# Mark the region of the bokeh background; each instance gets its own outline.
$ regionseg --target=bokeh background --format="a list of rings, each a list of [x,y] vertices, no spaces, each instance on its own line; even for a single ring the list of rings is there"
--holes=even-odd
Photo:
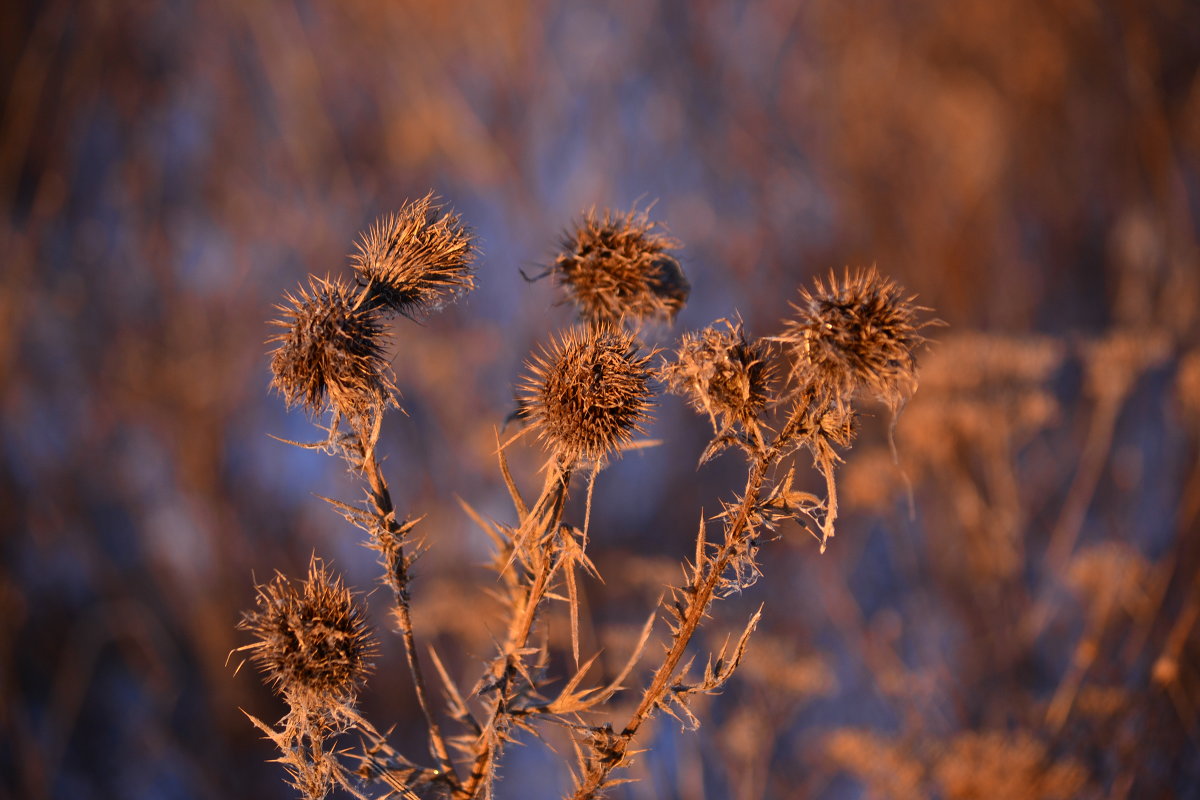
[[[690,734],[668,719],[654,726],[621,798],[1200,797],[1200,580],[1200,259],[1200,6],[1190,0],[622,1],[597,5],[508,0],[420,2],[86,2],[9,0],[0,15],[0,796],[16,798],[262,798],[291,796],[271,749],[238,709],[272,720],[284,710],[235,652],[255,579],[300,574],[315,551],[366,592],[377,584],[372,555],[316,494],[354,499],[358,490],[340,462],[268,438],[311,439],[311,423],[268,392],[267,339],[274,304],[308,274],[345,274],[353,240],[374,218],[433,188],[466,217],[482,243],[476,292],[423,324],[398,324],[394,362],[407,414],[389,417],[382,445],[399,506],[426,517],[427,546],[414,586],[416,627],[467,689],[489,651],[487,543],[455,498],[503,520],[509,512],[492,453],[526,355],[572,317],[549,281],[526,282],[553,259],[558,236],[584,209],[646,207],[680,242],[693,300],[657,343],[738,312],[755,335],[776,333],[800,287],[835,267],[877,264],[946,322],[923,357],[922,387],[898,425],[899,467],[888,454],[886,410],[868,418],[842,472],[844,524],[826,556],[797,528],[767,546],[760,583],[716,608],[709,630],[715,643],[767,604],[745,665],[726,692],[697,708],[705,725]],[[665,444],[624,459],[599,478],[591,547],[607,583],[586,586],[585,642],[615,662],[690,548],[698,515],[741,486],[735,455],[696,470],[707,424],[668,396],[650,433]],[[418,760],[424,747],[395,636],[385,648],[363,708]],[[558,797],[568,779],[561,757],[533,740],[508,754],[499,797]],[[539,454],[513,453],[518,482],[535,488]],[[375,622],[387,631],[385,593],[370,597]]]

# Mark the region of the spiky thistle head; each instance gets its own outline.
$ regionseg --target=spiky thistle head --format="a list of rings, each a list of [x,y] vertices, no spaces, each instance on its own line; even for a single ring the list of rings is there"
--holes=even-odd
[[[919,331],[928,323],[918,320],[919,312],[927,310],[914,304],[915,296],[907,296],[895,282],[882,278],[873,266],[870,270],[846,270],[840,280],[831,272],[828,284],[818,278],[813,291],[802,290],[802,303],[793,305],[797,315],[787,322],[780,340],[790,345],[793,358],[792,379],[798,387],[816,387],[843,402],[859,391],[868,391],[895,410],[912,395],[917,386],[915,349],[926,340]]]
[[[671,321],[688,300],[690,287],[679,262],[668,252],[681,246],[675,240],[654,231],[655,225],[645,212],[634,209],[624,215],[607,210],[599,217],[594,210],[585,213],[572,230],[563,235],[559,253],[551,270],[558,284],[565,287],[584,321],[593,326],[610,325],[654,319]]]
[[[794,407],[793,415],[797,422],[791,443],[804,446],[812,452],[814,463],[819,467],[836,464],[842,460],[836,448],[847,448],[851,446],[857,432],[858,423],[857,416],[851,405],[841,403],[824,392],[810,390],[801,393],[793,399]]]
[[[431,192],[421,199],[404,204],[398,212],[379,218],[360,238],[351,259],[359,284],[368,291],[368,304],[392,313],[411,317],[432,310],[474,288],[472,266],[477,252],[472,235],[457,214],[443,206]]]
[[[652,394],[649,387],[651,354],[642,353],[633,334],[619,328],[605,327],[567,331],[527,365],[529,372],[523,383],[521,402],[523,413],[539,437],[551,450],[562,465],[571,466],[581,459],[600,462],[629,442],[635,433],[642,432],[641,424],[647,420]]]
[[[284,330],[267,340],[277,345],[271,356],[272,386],[282,394],[288,406],[303,405],[311,414],[318,414],[328,406],[341,415],[358,419],[392,401],[394,390],[383,346],[383,331],[377,315],[365,306],[361,292],[342,280],[310,277],[309,285],[285,296],[287,304],[277,306],[283,317],[270,323]]]
[[[268,583],[257,586],[256,608],[245,613],[238,627],[252,634],[256,641],[242,649],[252,651],[251,658],[276,690],[294,704],[301,703],[310,708],[353,702],[359,688],[371,671],[371,660],[377,652],[377,644],[366,622],[365,614],[339,576],[332,575],[322,560],[312,558],[306,581],[293,582],[280,573]]]
[[[696,410],[708,414],[719,434],[737,425],[747,432],[756,431],[759,417],[771,396],[774,369],[770,359],[769,344],[763,340],[747,341],[741,320],[735,324],[725,320],[721,320],[699,331],[684,333],[674,360],[665,365],[662,372],[668,391],[686,397]]]

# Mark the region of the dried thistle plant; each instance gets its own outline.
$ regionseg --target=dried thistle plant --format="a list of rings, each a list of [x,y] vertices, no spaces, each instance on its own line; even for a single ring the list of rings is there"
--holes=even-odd
[[[373,310],[365,304],[363,295],[343,280],[311,277],[308,288],[301,287],[295,294],[284,295],[288,305],[277,307],[284,317],[271,323],[285,330],[268,340],[278,344],[271,357],[272,386],[282,394],[288,406],[302,405],[310,414],[317,415],[329,408],[338,416],[356,419],[391,402],[394,390],[384,349],[382,324]]]
[[[651,401],[649,355],[641,352],[632,334],[617,328],[568,331],[528,365],[529,373],[524,384],[523,407],[531,428],[550,449],[561,464],[570,467],[582,459],[599,463],[631,441],[634,435],[643,432],[641,425],[647,421]]]
[[[379,647],[366,622],[364,609],[358,605],[340,577],[331,575],[324,562],[315,558],[310,563],[308,577],[298,586],[282,574],[257,587],[257,607],[245,614],[239,628],[251,633],[256,641],[242,649],[250,651],[252,660],[278,692],[291,698],[299,698],[315,707],[330,703],[336,704],[353,703],[357,692],[372,670],[371,662]]]
[[[592,325],[610,325],[656,319],[671,321],[687,301],[691,289],[678,261],[670,252],[680,247],[676,241],[654,230],[656,226],[645,211],[632,210],[624,215],[606,209],[602,216],[589,210],[562,239],[561,248],[550,271],[576,305],[583,320]]]
[[[714,429],[715,443],[736,443],[753,450],[763,447],[763,413],[772,397],[776,370],[767,340],[747,341],[741,320],[735,324],[725,320],[720,320],[698,332],[684,334],[674,359],[663,366],[662,375],[670,392],[687,397],[694,409],[707,414]],[[706,456],[711,457],[715,452],[706,451]]]
[[[548,722],[571,732],[576,752],[573,799],[595,798],[623,780],[642,726],[660,711],[694,728],[700,722],[692,701],[721,691],[745,658],[761,611],[693,671],[691,649],[714,601],[749,589],[761,571],[757,559],[761,544],[790,520],[813,533],[825,550],[838,514],[834,469],[855,436],[856,398],[865,390],[897,409],[914,390],[920,308],[871,269],[805,292],[806,304],[778,337],[751,340],[740,324],[723,320],[682,338],[676,353],[657,370],[650,365],[658,350],[644,347],[632,331],[645,321],[674,319],[689,291],[678,261],[667,252],[679,245],[655,232],[644,213],[584,215],[551,270],[571,295],[587,325],[563,332],[529,360],[520,389],[522,431],[497,447],[500,472],[511,498],[516,521],[488,520],[464,502],[463,507],[495,544],[496,599],[508,622],[472,691],[461,692],[434,651],[419,656],[410,601],[416,520],[397,511],[375,453],[383,412],[396,396],[385,355],[384,318],[424,313],[474,284],[469,270],[476,249],[460,219],[427,196],[377,223],[361,240],[352,261],[357,283],[316,279],[289,300],[272,357],[273,383],[289,404],[332,415],[328,439],[363,480],[366,498],[357,504],[328,500],[337,511],[368,534],[392,593],[393,613],[426,727],[430,762],[425,767],[397,753],[353,705],[375,648],[345,587],[316,560],[301,588],[281,577],[259,588],[259,605],[241,623],[258,641],[246,647],[291,709],[279,728],[254,721],[280,748],[295,785],[310,799],[338,786],[360,797],[373,784],[407,797],[490,798],[506,748],[523,731],[539,735]],[[647,620],[616,677],[600,684],[586,678],[598,654],[584,654],[579,629],[581,577],[599,575],[586,550],[595,475],[639,437],[650,416],[656,378],[710,419],[714,435],[700,463],[735,444],[745,456],[746,486],[712,519],[701,518],[693,557],[684,563],[684,576]],[[549,455],[539,496],[527,502],[508,466],[505,451],[530,433]],[[633,709],[623,723],[611,719],[610,700],[631,685],[656,621],[662,615],[670,628],[665,653],[650,669]],[[558,601],[567,606],[573,669],[552,692],[550,639],[537,633]],[[805,449],[826,481],[825,498],[795,487],[796,454]],[[575,475],[591,471],[583,525],[566,521],[566,502]],[[353,732],[363,742],[355,773],[344,766],[335,742]],[[456,730],[444,735],[436,695],[424,680],[426,659],[441,677],[444,714]],[[341,417],[353,422],[351,433],[336,433]],[[786,368],[793,379],[784,387],[774,378]],[[710,540],[709,527],[715,523],[722,533]]]
[[[869,392],[895,410],[914,393],[917,385],[915,351],[925,340],[919,330],[929,323],[919,321],[918,316],[924,310],[894,282],[884,278],[873,267],[868,270],[845,271],[840,279],[831,273],[827,284],[819,278],[813,290],[801,290],[802,303],[793,305],[797,316],[787,321],[784,333],[778,338],[790,347],[793,359],[791,378],[797,387],[815,386],[831,392],[839,401],[847,400],[860,391]]]
[[[311,559],[307,578],[298,585],[281,574],[257,588],[256,609],[246,612],[238,627],[252,634],[256,641],[238,650],[251,652],[251,659],[289,706],[278,729],[249,714],[250,721],[278,746],[292,785],[307,799],[322,798],[337,785],[359,795],[333,744],[346,731],[355,727],[365,734],[378,735],[363,721],[362,726],[355,707],[357,693],[370,673],[378,645],[365,620],[365,613],[339,578],[331,574],[321,559]]]
[[[474,288],[472,265],[477,252],[471,235],[456,213],[447,210],[431,192],[419,200],[407,203],[397,212],[381,218],[361,237],[351,258],[359,285],[366,290],[366,303],[371,307],[410,317],[436,310],[443,303]]]

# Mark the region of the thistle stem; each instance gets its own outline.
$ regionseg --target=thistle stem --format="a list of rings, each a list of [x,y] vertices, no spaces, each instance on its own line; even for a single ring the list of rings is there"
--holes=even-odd
[[[778,460],[784,448],[793,437],[800,422],[801,414],[797,408],[768,449],[757,456],[750,469],[743,499],[727,530],[725,543],[707,570],[697,575],[689,588],[691,597],[668,654],[655,673],[640,702],[604,760],[598,763],[582,777],[572,796],[573,800],[591,800],[604,785],[610,773],[624,762],[626,754],[641,726],[666,695],[678,667],[694,634],[702,622],[712,601],[723,574],[731,562],[747,531],[751,511],[760,498],[768,468]]]
[[[510,715],[508,708],[515,695],[512,689],[512,679],[532,631],[538,611],[550,586],[558,561],[550,532],[557,530],[560,524],[571,474],[571,469],[555,465],[548,476],[541,495],[518,528],[515,546],[523,542],[533,544],[531,551],[536,557],[536,573],[511,621],[505,642],[498,657],[492,662],[491,673],[496,682],[496,696],[489,719],[479,739],[470,775],[453,796],[467,800],[473,798],[486,785],[500,747],[505,739],[504,728]]]
[[[439,725],[433,713],[415,642],[408,591],[408,564],[401,541],[404,531],[397,521],[394,507],[388,486],[372,449],[364,460],[364,472],[368,481],[378,524],[394,540],[395,546],[386,550],[388,581],[394,591],[395,615],[401,635],[418,702],[426,721],[429,733],[431,751],[437,760],[448,782],[457,788],[459,779],[452,763]]]

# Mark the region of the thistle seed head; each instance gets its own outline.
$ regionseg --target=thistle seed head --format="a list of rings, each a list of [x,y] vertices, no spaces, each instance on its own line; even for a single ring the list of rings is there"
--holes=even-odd
[[[668,251],[680,247],[678,242],[654,231],[655,223],[649,220],[645,212],[631,211],[622,216],[606,210],[601,218],[590,210],[562,240],[560,252],[551,271],[575,303],[582,318],[592,326],[638,322],[654,318],[671,321],[686,302],[691,289],[679,263]]]
[[[547,444],[562,465],[573,465],[581,459],[599,462],[631,441],[633,434],[642,432],[641,423],[647,420],[651,397],[649,386],[651,354],[642,354],[633,335],[621,329],[606,328],[568,331],[528,364],[529,373],[523,384],[522,409],[542,442]]]
[[[774,373],[767,342],[763,340],[747,341],[740,321],[735,325],[724,319],[697,332],[683,334],[675,359],[664,367],[663,375],[668,391],[686,397],[695,410],[708,414],[717,432],[722,433],[737,425],[747,432],[757,429],[758,418],[770,398]]]
[[[252,634],[257,640],[246,648],[253,651],[252,659],[277,691],[291,700],[324,706],[353,701],[357,691],[371,670],[370,661],[377,651],[377,644],[366,623],[364,613],[340,578],[332,575],[321,560],[314,558],[310,563],[307,579],[297,585],[281,574],[266,584],[257,586],[257,608],[245,613],[238,627]]]
[[[284,317],[271,323],[285,330],[267,341],[278,345],[271,355],[272,386],[283,395],[288,406],[303,405],[311,414],[318,414],[328,406],[341,415],[357,418],[392,401],[394,389],[389,376],[389,369],[382,345],[383,332],[377,315],[365,307],[360,293],[343,281],[311,277],[307,288],[302,286],[295,294],[285,295],[287,305],[276,306]]]
[[[914,305],[915,296],[905,296],[900,286],[871,270],[846,271],[840,280],[831,273],[828,285],[818,278],[813,291],[802,290],[802,304],[792,306],[798,314],[788,321],[780,340],[790,345],[794,359],[792,377],[798,387],[813,386],[829,393],[840,401],[849,400],[856,392],[866,389],[895,410],[914,393],[917,383],[915,349],[926,340],[919,332],[927,323],[916,319],[922,307]]]
[[[361,237],[351,258],[359,284],[367,289],[369,305],[386,311],[410,317],[436,309],[446,302],[475,287],[471,266],[477,253],[471,233],[453,211],[446,210],[432,193],[419,200],[407,203],[396,213],[380,218]]]
[[[797,442],[805,445],[812,452],[815,464],[834,464],[842,460],[835,448],[847,448],[851,446],[857,432],[858,422],[856,414],[851,406],[829,399],[828,395],[817,393],[808,393],[799,401],[803,406],[797,431]]]

